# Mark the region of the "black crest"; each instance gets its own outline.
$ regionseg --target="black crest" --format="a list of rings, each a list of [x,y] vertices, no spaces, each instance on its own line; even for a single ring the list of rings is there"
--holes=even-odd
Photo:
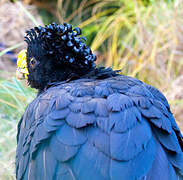
[[[36,44],[39,45],[46,55],[50,56],[55,58],[52,58],[55,62],[57,64],[63,65],[62,64],[68,65],[72,67],[79,68],[94,68],[95,66],[94,60],[95,61],[96,60],[96,56],[92,53],[91,49],[85,44],[86,38],[84,37],[79,37],[82,33],[80,28],[76,27],[73,29],[72,25],[65,23],[63,25],[59,25],[55,23],[51,23],[53,24],[47,25],[45,27],[39,26],[29,30],[26,33],[25,40],[28,44],[28,47],[35,46]]]

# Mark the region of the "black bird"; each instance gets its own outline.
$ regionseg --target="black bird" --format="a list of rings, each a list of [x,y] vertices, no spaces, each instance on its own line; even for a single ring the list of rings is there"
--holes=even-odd
[[[60,25],[53,23],[44,27],[40,26],[29,30],[26,35],[25,40],[28,44],[27,53],[28,82],[31,87],[38,89],[38,95],[28,106],[18,125],[16,161],[16,176],[18,180],[178,180],[183,179],[183,141],[181,133],[174,119],[167,101],[163,94],[157,89],[134,78],[122,75],[110,68],[96,68],[95,63],[96,57],[85,43],[85,38],[80,36],[81,32],[79,27],[74,28],[69,24]]]

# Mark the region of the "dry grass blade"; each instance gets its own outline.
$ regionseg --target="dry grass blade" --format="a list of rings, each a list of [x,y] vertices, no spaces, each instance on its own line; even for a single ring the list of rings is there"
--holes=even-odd
[[[23,46],[23,42],[19,43],[17,43],[17,44],[5,49],[4,50],[0,52],[0,56],[4,55],[5,54],[9,51],[13,50],[19,47]]]
[[[24,12],[36,26],[39,26],[40,25],[36,19],[35,20],[34,15],[33,17],[31,13],[29,13],[29,12],[21,3],[17,1],[16,4],[17,2],[17,4]]]

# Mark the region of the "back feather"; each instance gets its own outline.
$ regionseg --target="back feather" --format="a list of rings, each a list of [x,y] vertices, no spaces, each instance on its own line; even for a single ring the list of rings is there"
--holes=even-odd
[[[65,83],[55,83],[55,86],[49,88],[38,96],[27,108],[19,124],[17,137],[18,143],[16,161],[16,174],[18,180],[36,179],[53,180],[57,179],[70,180],[143,180],[155,180],[159,179],[174,180],[178,180],[183,179],[183,147],[182,136],[171,113],[167,100],[158,90],[137,80],[130,77],[119,75],[104,79],[100,78],[79,79]],[[101,77],[107,75],[107,71]]]

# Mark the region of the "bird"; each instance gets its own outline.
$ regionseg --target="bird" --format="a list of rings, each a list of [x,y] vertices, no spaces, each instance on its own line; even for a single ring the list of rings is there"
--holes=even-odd
[[[48,25],[35,27],[26,31],[25,40],[27,44],[27,49],[20,52],[17,63],[17,74],[18,78],[27,79],[28,85],[38,90],[37,96],[27,107],[18,124],[16,159],[16,176],[17,180],[179,180],[183,179],[183,138],[174,118],[167,100],[163,94],[156,88],[132,77],[124,75],[120,72],[116,71],[109,67],[97,67],[95,63],[96,57],[88,45],[86,45],[86,38],[82,36],[82,30],[78,27],[74,28],[71,24],[65,23],[62,24],[52,23]]]

